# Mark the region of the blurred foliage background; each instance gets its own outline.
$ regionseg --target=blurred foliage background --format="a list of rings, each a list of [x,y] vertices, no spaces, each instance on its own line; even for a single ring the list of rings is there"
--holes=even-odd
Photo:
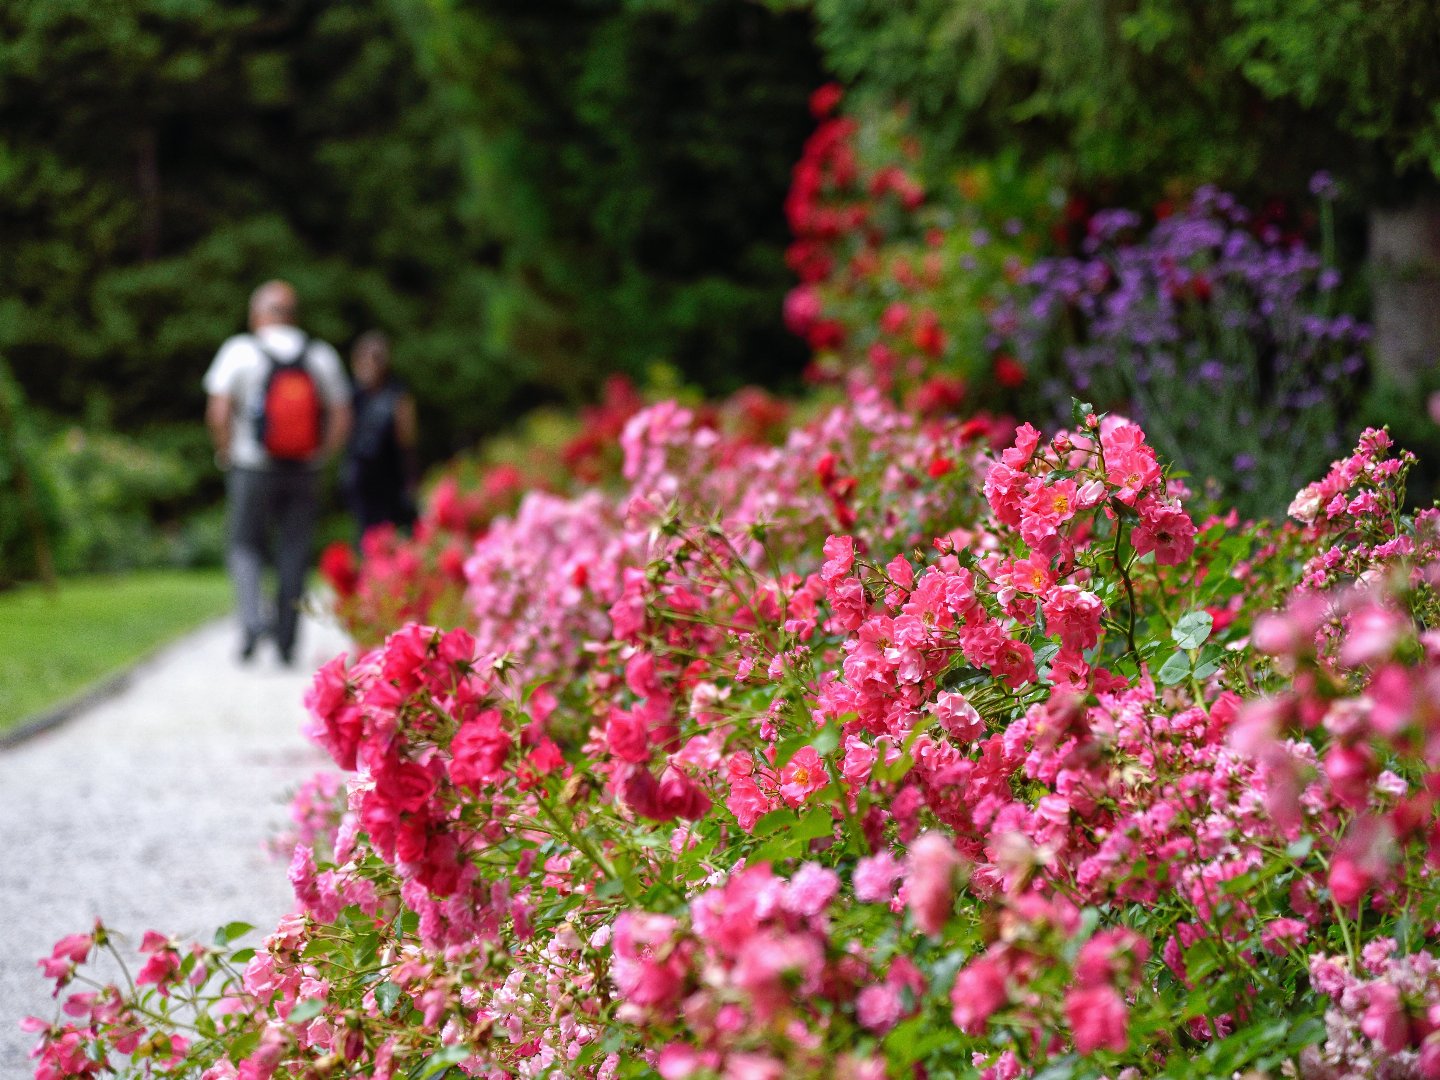
[[[814,10],[818,41],[834,74],[861,93],[907,103],[934,162],[1019,147],[1030,157],[1062,158],[1075,182],[1150,200],[1167,184],[1215,183],[1245,194],[1299,193],[1317,170],[1338,172],[1373,198],[1397,202],[1434,183],[1440,167],[1440,14],[1432,0],[906,0],[771,0],[775,8]]]
[[[785,229],[780,202],[810,122],[804,101],[821,76],[808,18],[736,0],[700,3],[555,0],[546,4],[436,0],[13,0],[0,9],[0,223],[0,350],[34,404],[73,416],[98,406],[116,426],[194,418],[203,404],[198,380],[219,342],[242,327],[248,290],[265,277],[286,276],[298,285],[309,330],[343,347],[371,325],[392,333],[400,367],[421,401],[430,457],[467,445],[537,401],[584,401],[610,369],[642,374],[655,361],[679,363],[690,377],[717,391],[798,370],[804,352],[779,326]]]
[[[793,389],[810,353],[784,326],[786,191],[813,125],[807,95],[831,77],[845,83],[847,108],[893,113],[923,184],[946,185],[965,167],[1053,182],[1092,209],[1184,198],[1201,183],[1221,183],[1252,205],[1303,201],[1311,174],[1328,169],[1342,182],[1335,232],[1355,315],[1368,316],[1367,219],[1381,207],[1421,213],[1405,230],[1440,233],[1440,7],[1427,0],[550,0],[9,0],[0,7],[0,523],[0,582],[42,571],[213,561],[219,549],[218,478],[198,426],[201,375],[221,340],[242,328],[247,294],[261,279],[284,275],[300,288],[305,326],[343,349],[369,327],[386,329],[421,408],[424,458],[431,463],[508,428],[535,405],[573,407],[596,398],[607,375],[626,372],[642,386],[684,383],[713,395],[750,383]],[[1409,290],[1400,306],[1374,304],[1379,342],[1396,319],[1440,323],[1440,254],[1368,276],[1378,298],[1389,280]],[[1375,408],[1433,444],[1435,428],[1416,407],[1424,377],[1375,387]]]

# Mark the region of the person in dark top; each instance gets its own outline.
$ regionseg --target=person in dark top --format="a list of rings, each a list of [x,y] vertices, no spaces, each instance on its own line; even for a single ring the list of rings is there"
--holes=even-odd
[[[371,527],[387,523],[406,528],[414,522],[419,473],[417,452],[417,419],[414,401],[407,389],[390,372],[390,341],[381,331],[369,331],[359,338],[352,349],[351,364],[355,387],[353,401],[354,422],[346,449],[342,472],[342,486],[362,537]]]

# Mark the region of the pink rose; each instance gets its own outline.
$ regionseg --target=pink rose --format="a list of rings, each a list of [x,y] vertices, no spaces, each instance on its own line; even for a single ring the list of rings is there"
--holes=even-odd
[[[605,739],[612,754],[623,761],[634,763],[646,763],[651,756],[646,722],[630,712],[616,709],[610,715],[605,726]]]
[[[1100,1049],[1123,1052],[1128,1044],[1126,1006],[1119,993],[1112,986],[1101,985],[1072,989],[1066,995],[1064,1009],[1073,1034],[1076,1050],[1082,1054],[1088,1054]]]
[[[1371,876],[1363,866],[1354,858],[1342,853],[1337,855],[1332,862],[1329,873],[1328,884],[1336,902],[1346,909],[1352,909],[1370,888],[1372,883]]]
[[[1269,951],[1278,955],[1283,955],[1291,948],[1299,945],[1305,939],[1308,929],[1307,924],[1302,920],[1290,918],[1277,918],[1266,924],[1261,933],[1262,945]]]
[[[861,858],[857,863],[853,876],[853,884],[857,900],[868,903],[889,902],[894,896],[896,880],[902,875],[902,868],[898,861],[886,851],[876,856]]]
[[[983,1034],[988,1018],[1008,1001],[1005,973],[1000,963],[992,957],[985,956],[971,962],[959,971],[951,990],[952,1018],[957,1027],[964,1033],[977,1036]]]
[[[826,786],[829,781],[829,774],[822,759],[813,747],[806,746],[800,749],[780,771],[780,795],[792,808],[802,805],[809,794]]]
[[[1141,519],[1132,532],[1132,542],[1137,554],[1142,555],[1154,551],[1156,565],[1178,565],[1189,559],[1194,549],[1196,528],[1190,517],[1181,507],[1149,499],[1141,502],[1137,508]]]
[[[935,702],[935,715],[940,724],[951,737],[962,743],[973,742],[985,733],[984,723],[977,711],[961,694],[943,691],[937,695]]]
[[[672,940],[677,924],[673,917],[642,912],[627,911],[620,914],[615,923],[612,942],[613,956],[611,975],[622,997],[627,1004],[643,1007],[666,1007],[677,1001],[683,988],[688,966],[689,948]]]
[[[711,801],[692,778],[677,767],[670,766],[659,783],[658,806],[662,821],[677,818],[694,821],[704,817],[711,807]]]
[[[1369,1003],[1361,1020],[1361,1029],[1365,1035],[1390,1053],[1397,1053],[1408,1048],[1411,1040],[1410,1023],[1402,1002],[1398,988],[1389,983],[1375,982],[1368,987]]]
[[[482,784],[493,782],[503,776],[503,768],[512,746],[512,740],[502,726],[503,720],[498,710],[486,710],[462,725],[450,744],[449,772],[452,782],[477,791]]]
[[[856,1014],[860,1024],[872,1032],[883,1033],[893,1027],[899,1020],[902,1010],[901,998],[896,988],[886,983],[869,985],[861,991],[856,1000]]]
[[[928,832],[919,837],[911,844],[907,859],[907,901],[918,928],[931,936],[938,935],[951,915],[954,897],[953,878],[961,860],[951,840],[942,833]]]
[[[375,795],[394,810],[401,813],[415,813],[428,803],[436,788],[436,781],[429,769],[413,761],[391,760],[386,763],[385,767],[375,773]]]

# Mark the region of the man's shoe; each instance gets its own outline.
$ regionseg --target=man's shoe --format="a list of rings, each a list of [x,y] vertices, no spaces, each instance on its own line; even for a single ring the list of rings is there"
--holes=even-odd
[[[288,647],[281,647],[279,650],[279,657],[281,665],[287,668],[293,668],[295,664],[294,649],[293,645]]]
[[[253,631],[246,631],[243,636],[239,658],[242,663],[247,663],[253,659],[261,635]]]

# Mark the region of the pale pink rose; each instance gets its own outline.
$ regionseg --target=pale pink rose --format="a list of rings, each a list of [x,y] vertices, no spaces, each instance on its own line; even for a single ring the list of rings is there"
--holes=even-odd
[[[757,936],[742,953],[733,973],[734,983],[748,993],[754,1014],[763,1020],[786,1008],[797,992],[803,997],[818,991],[824,967],[824,949],[813,933],[804,933],[777,935],[772,933],[764,936]]]
[[[888,902],[894,897],[895,883],[902,873],[902,866],[888,851],[875,856],[862,858],[857,862],[853,877],[853,884],[857,900],[868,903]]]
[[[655,1064],[656,1072],[665,1080],[686,1080],[704,1067],[700,1054],[695,1048],[681,1044],[669,1044],[661,1050]]]
[[[810,918],[822,913],[839,890],[839,877],[834,871],[814,863],[806,863],[799,868],[790,880],[782,903],[786,910]]]
[[[677,921],[669,916],[640,912],[623,912],[615,921],[611,974],[622,997],[627,1004],[644,1007],[665,1007],[677,1000],[684,984],[688,955],[687,951],[672,941]]]
[[[916,838],[910,847],[907,859],[907,900],[916,923],[923,932],[933,936],[939,934],[951,915],[954,899],[954,875],[961,861],[952,841],[942,833],[928,832]]]
[[[1360,1024],[1363,1033],[1390,1053],[1397,1053],[1408,1048],[1410,1041],[1410,1023],[1403,1006],[1398,988],[1388,983],[1378,982],[1368,986],[1369,1002]]]
[[[728,1055],[723,1080],[782,1080],[785,1074],[782,1064],[767,1055],[755,1053],[740,1053]]]
[[[874,746],[854,736],[846,736],[841,771],[843,778],[853,787],[861,787],[869,780],[879,753]]]
[[[985,728],[983,721],[977,711],[960,693],[942,692],[937,695],[934,708],[937,719],[946,732],[958,741],[966,743],[973,741],[984,734]]]
[[[1389,656],[1409,622],[1396,613],[1371,604],[1350,616],[1347,635],[1341,648],[1341,663],[1354,667],[1372,664]]]
[[[802,805],[809,794],[826,786],[830,779],[823,760],[815,749],[807,746],[800,749],[780,771],[779,793],[790,806],[795,807]]]

